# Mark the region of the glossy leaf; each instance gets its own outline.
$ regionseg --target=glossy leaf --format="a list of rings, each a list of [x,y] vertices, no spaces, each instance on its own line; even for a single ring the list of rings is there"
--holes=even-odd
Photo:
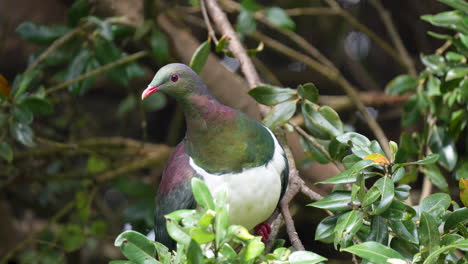
[[[195,199],[198,204],[199,205],[208,209],[212,210],[216,210],[213,198],[208,188],[205,183],[201,180],[195,177],[193,177],[191,181],[192,191]]]
[[[447,12],[442,12],[435,15],[427,15],[421,16],[421,20],[422,19],[436,26],[448,28],[454,30],[459,31],[465,34],[468,34],[468,26],[464,24],[462,12],[458,11],[445,11]]]
[[[411,187],[408,185],[400,185],[395,188],[395,196],[399,199],[403,201],[407,199],[409,199],[408,198],[410,194]]]
[[[318,103],[319,93],[317,87],[312,83],[304,83],[306,84],[299,85],[297,88],[297,90],[299,94],[302,98],[307,100],[311,102],[316,104]]]
[[[168,233],[172,239],[174,239],[176,242],[186,246],[188,246],[191,240],[190,236],[187,234],[174,223],[170,221],[166,221],[166,226]]]
[[[306,251],[295,251],[289,256],[288,260],[290,264],[312,264],[322,262],[327,260],[328,259],[312,252]]]
[[[6,142],[0,142],[0,157],[1,157],[7,161],[10,162],[13,160],[13,151],[10,145]]]
[[[188,247],[187,252],[187,263],[190,264],[203,264],[203,254],[199,244],[194,240],[191,240]]]
[[[351,149],[354,154],[361,158],[363,158],[373,153],[370,149],[371,141],[364,136],[355,132],[348,132],[346,133],[341,135],[336,138],[338,141],[344,144],[350,144],[351,142]]]
[[[464,207],[454,211],[455,212],[450,213],[445,222],[444,227],[444,232],[447,233],[452,230],[456,229],[458,224],[464,225],[465,227],[468,222],[468,208]]]
[[[200,74],[202,70],[205,65],[211,50],[211,41],[207,40],[200,45],[194,53],[189,64],[192,69],[198,74]]]
[[[365,169],[372,166],[376,165],[377,164],[373,161],[369,160],[360,160],[360,161],[354,164],[351,168],[340,173],[326,180],[318,182],[317,184],[336,184],[347,183],[351,183],[356,181],[356,174]]]
[[[405,240],[411,243],[418,244],[419,244],[418,230],[412,219],[407,219],[409,220],[397,221],[389,221],[388,223],[394,233],[396,233],[397,237]]]
[[[381,195],[382,194],[378,187],[374,185],[374,186],[371,187],[366,194],[362,202],[362,207],[366,207],[370,205],[376,201]]]
[[[371,230],[368,236],[366,241],[374,241],[385,245],[388,244],[389,235],[388,230],[388,226],[385,219],[385,218],[382,217],[377,215],[372,217]]]
[[[328,135],[327,139],[333,138],[342,134],[343,130],[343,126],[340,119],[338,115],[334,110],[327,106],[323,106],[315,110],[313,106],[308,103],[304,103],[302,108],[304,117],[307,121],[311,123],[311,126]]]
[[[426,212],[422,212],[420,217],[419,234],[420,245],[424,246],[425,249],[430,253],[439,247],[440,243],[440,235],[438,231],[438,225],[436,221],[432,215]]]
[[[456,68],[452,68],[447,72],[445,80],[448,81],[454,80],[455,79],[462,78],[468,75],[468,67],[454,67]]]
[[[435,218],[440,218],[442,214],[444,214],[446,210],[447,210],[451,203],[451,199],[449,195],[444,193],[436,193],[428,196],[422,200],[420,206],[420,210],[421,212],[425,212],[432,215]]]
[[[377,215],[382,213],[389,208],[393,200],[394,196],[394,184],[391,178],[387,177],[383,177],[378,180],[375,184],[375,185],[379,190],[382,195],[381,194],[381,199],[373,209],[373,214],[377,214]]]
[[[389,220],[395,221],[399,221],[411,219],[414,215],[415,216],[416,212],[413,208],[402,202],[397,200],[393,200],[392,203],[388,209],[383,213],[382,212],[382,216]]]
[[[448,184],[444,176],[436,165],[432,164],[428,165],[427,165],[422,169],[426,177],[428,177],[433,184],[443,191],[448,192]]]
[[[426,66],[429,71],[437,75],[441,75],[445,72],[447,67],[445,63],[445,61],[443,57],[438,55],[431,55],[427,56],[421,56],[421,60],[425,66]]]
[[[438,0],[438,1],[450,6],[466,13],[468,13],[468,3],[464,0]]]
[[[255,238],[249,241],[246,248],[245,249],[245,253],[243,257],[244,261],[251,261],[258,257],[264,250],[265,249],[265,245],[261,242],[261,237],[255,237]]]
[[[335,228],[338,217],[338,215],[332,215],[334,216],[329,216],[323,219],[318,225],[316,229],[315,236],[315,240],[319,240],[326,243],[330,243],[333,242],[334,232],[334,228]]]
[[[273,24],[281,28],[283,28],[289,30],[294,30],[295,28],[295,24],[294,22],[282,8],[274,7],[266,9],[265,14],[267,19]]]
[[[346,213],[338,217],[337,223],[335,227],[335,247],[338,242],[342,247],[345,247],[352,242],[352,240],[355,235],[359,230],[363,223],[363,213],[355,210]]]
[[[21,123],[13,122],[10,126],[10,131],[13,137],[21,143],[26,146],[30,147],[34,147],[35,145],[34,141],[33,140],[33,130],[31,129],[29,125]]]
[[[447,170],[452,171],[456,165],[458,157],[455,145],[453,140],[444,128],[438,127],[433,130],[432,135],[429,141],[429,144],[432,151],[440,155],[439,162],[442,166],[444,166]]]
[[[131,94],[130,94],[120,102],[117,108],[116,115],[120,118],[126,117],[125,116],[125,115],[135,109],[135,108],[137,104],[137,100],[135,96]]]
[[[22,22],[16,29],[16,33],[23,39],[32,43],[42,45],[50,44],[53,41],[66,34],[70,30],[67,26],[61,25],[40,25],[29,22]]]
[[[401,95],[411,91],[415,90],[418,84],[418,82],[413,76],[407,75],[400,75],[395,78],[387,84],[386,88],[386,92],[390,95],[394,95],[396,94]]]
[[[150,240],[143,235],[137,232],[133,231],[127,231],[120,234],[115,240],[114,245],[121,248],[123,255],[127,257],[130,260],[136,263],[142,263],[155,264],[158,262],[153,258],[156,254],[156,249]]]
[[[262,84],[247,92],[258,102],[265,105],[272,106],[294,98],[296,95],[296,91],[292,89],[288,88],[281,88],[266,84]]]
[[[326,209],[332,211],[339,211],[343,210],[350,209],[351,195],[352,194],[348,191],[335,191],[321,200],[310,204],[308,204],[308,206],[312,206],[317,208]]]
[[[303,137],[302,138],[301,136],[300,141],[301,146],[305,153],[307,157],[322,164],[326,164],[330,162],[330,161],[326,155],[318,148],[313,144]]]
[[[403,256],[401,256],[398,252],[379,243],[371,241],[366,242],[342,249],[342,250],[358,256],[364,259],[377,264],[386,264],[391,259],[397,259],[404,260]]]
[[[296,110],[296,102],[292,101],[286,101],[281,103],[274,106],[272,110],[268,113],[266,117],[264,118],[263,123],[271,129],[277,128],[276,127],[284,124],[290,120],[294,114]]]
[[[465,239],[461,241],[458,241],[450,245],[445,246],[438,249],[433,252],[427,257],[423,263],[424,264],[429,264],[436,263],[437,257],[441,254],[449,250],[456,248],[464,251],[468,251],[468,239]]]

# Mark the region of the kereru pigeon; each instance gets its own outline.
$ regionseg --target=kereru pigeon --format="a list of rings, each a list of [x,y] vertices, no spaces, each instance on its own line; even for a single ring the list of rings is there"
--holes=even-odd
[[[142,100],[158,90],[174,98],[181,106],[185,115],[187,131],[184,139],[176,147],[168,161],[158,188],[156,199],[155,226],[155,239],[171,249],[175,248],[175,243],[167,233],[164,215],[179,209],[193,209],[197,206],[192,193],[190,183],[192,177],[198,177],[204,181],[214,197],[222,190],[227,190],[229,209],[228,223],[241,225],[250,230],[254,229],[265,241],[270,233],[269,225],[265,222],[276,208],[288,185],[288,164],[284,151],[271,131],[260,123],[251,119],[244,114],[220,103],[209,93],[206,86],[197,74],[184,64],[173,63],[162,67],[142,94]]]

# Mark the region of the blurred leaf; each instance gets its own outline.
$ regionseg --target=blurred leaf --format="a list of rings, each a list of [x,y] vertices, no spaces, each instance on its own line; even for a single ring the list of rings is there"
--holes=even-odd
[[[438,231],[438,226],[433,216],[423,211],[420,218],[419,235],[420,244],[426,250],[430,253],[439,247],[440,241],[440,235]]]
[[[409,190],[410,192],[411,188],[409,185],[400,185],[395,188],[395,196],[399,199],[403,201],[407,199],[408,199],[409,195],[410,195]]]
[[[442,127],[436,127],[432,132],[432,134],[429,140],[429,145],[432,151],[440,155],[439,159],[439,163],[445,168],[450,171],[453,170],[457,162],[458,156],[454,142],[452,137],[447,133],[447,129]]]
[[[166,62],[168,60],[169,54],[169,43],[164,33],[163,33],[159,30],[152,30],[152,32],[150,40],[151,48],[155,59],[158,64],[162,64]]]
[[[239,225],[230,225],[229,228],[228,233],[229,233],[241,239],[242,240],[250,240],[254,238],[254,236],[250,234],[248,230],[244,227]]]
[[[462,201],[463,205],[468,206],[468,179],[461,178],[459,181],[460,195],[460,200]]]
[[[295,251],[289,256],[288,260],[290,264],[312,264],[322,262],[327,260],[327,258],[321,256],[315,253],[307,251]]]
[[[317,184],[336,184],[347,183],[351,183],[356,181],[356,174],[360,172],[362,170],[369,167],[376,165],[377,164],[373,161],[369,160],[360,160],[351,167],[350,169],[343,171],[336,175],[326,180],[318,182]]]
[[[305,153],[307,157],[322,164],[326,164],[330,162],[330,161],[327,157],[320,149],[313,145],[313,144],[303,137],[302,138],[301,136],[300,141],[301,146]]]
[[[429,264],[436,263],[437,258],[440,254],[449,250],[455,248],[465,251],[468,251],[468,239],[465,239],[461,241],[458,241],[450,245],[445,246],[438,249],[433,252],[427,257],[423,263],[424,264]]]
[[[290,100],[296,96],[296,91],[290,88],[281,88],[266,84],[262,84],[247,92],[258,102],[265,105],[272,106]]]
[[[187,234],[174,223],[170,221],[166,221],[166,226],[168,233],[172,239],[174,239],[176,242],[186,246],[188,246],[191,240],[190,236]]]
[[[1,157],[10,163],[13,159],[13,151],[9,144],[6,142],[0,142],[0,157]]]
[[[342,250],[358,256],[364,259],[374,263],[382,264],[389,263],[388,261],[392,259],[398,259],[402,260],[404,259],[398,252],[379,243],[371,241],[366,242],[342,249]]]
[[[318,102],[319,95],[318,88],[312,83],[304,83],[306,84],[299,85],[297,88],[297,90],[300,96],[304,99],[308,100],[313,103],[317,104]]]
[[[458,62],[462,61],[464,61],[462,60],[466,58],[461,54],[454,52],[451,51],[447,52],[445,56],[447,61],[453,61]]]
[[[129,80],[130,79],[143,77],[146,73],[145,71],[141,66],[136,63],[128,63],[126,69]]]
[[[219,39],[218,43],[215,48],[215,51],[218,53],[223,52],[228,50],[224,49],[229,45],[229,37],[228,39],[227,35],[224,35]]]
[[[426,88],[428,93],[428,96],[436,96],[441,95],[441,93],[440,89],[441,83],[440,79],[437,78],[432,75],[430,75],[428,80],[426,84]]]
[[[291,30],[293,31],[295,28],[295,23],[283,9],[278,7],[274,7],[266,9],[265,14],[267,19],[274,25],[284,29]]]
[[[352,210],[338,217],[337,223],[334,230],[335,232],[335,243],[335,248],[338,243],[342,246],[340,247],[345,247],[352,242],[352,239],[362,226],[363,222],[363,213],[355,210]]]
[[[0,98],[1,100],[1,96],[6,97],[9,95],[12,89],[7,80],[1,73],[0,76]]]
[[[421,212],[425,212],[432,215],[435,218],[440,218],[446,211],[450,205],[451,203],[451,199],[449,195],[444,193],[436,193],[428,196],[422,200],[420,206],[420,210]]]
[[[431,55],[427,56],[421,56],[421,60],[430,72],[440,76],[446,71],[447,67],[447,66],[443,57],[439,55]]]
[[[137,102],[137,101],[134,95],[132,94],[131,94],[126,97],[126,98],[122,100],[117,108],[117,109],[116,113],[117,117],[122,118],[128,113],[134,110],[136,106]]]
[[[33,70],[25,74],[21,75],[19,84],[17,89],[14,89],[14,97],[15,99],[20,98],[20,97],[23,93],[27,91],[28,87],[29,89],[33,81],[39,77],[41,73],[39,70]]]
[[[373,241],[386,245],[388,244],[389,237],[388,226],[384,218],[380,216],[377,215],[372,217],[371,230],[368,236],[366,241]]]
[[[335,138],[331,140],[329,145],[328,146],[328,151],[331,156],[333,160],[340,161],[348,154],[350,149],[349,146],[338,141]],[[361,159],[359,157],[357,161]]]
[[[468,75],[468,67],[456,67],[452,68],[448,71],[445,79],[446,81],[450,81],[455,79],[462,78]]]
[[[332,215],[334,216],[329,216],[323,219],[318,225],[316,229],[315,236],[315,240],[319,240],[326,243],[330,243],[333,242],[334,233],[334,229],[338,218],[338,215]]]
[[[421,120],[421,113],[420,108],[418,105],[418,96],[416,95],[412,95],[404,105],[403,113],[402,118],[402,124],[405,128],[406,127],[410,126]]]
[[[148,238],[141,234],[137,232],[133,231],[127,231],[120,234],[115,240],[114,245],[122,250],[123,255],[133,262],[137,263],[154,264],[159,263],[153,258],[156,254],[156,249],[152,242]]]
[[[450,213],[445,222],[444,227],[444,233],[448,233],[452,230],[456,229],[458,224],[464,225],[465,227],[468,222],[468,208],[464,207],[454,211],[455,212]]]
[[[346,169],[350,169],[354,164],[362,160],[362,159],[354,154],[350,154],[350,155],[345,156],[342,161]]]
[[[39,114],[48,115],[52,113],[53,111],[53,106],[50,102],[50,101],[44,98],[41,98],[37,96],[29,96],[22,100],[21,101],[21,105],[22,105],[26,106],[29,110],[35,114]]]
[[[294,114],[296,110],[296,102],[294,101],[286,101],[279,104],[275,105],[265,117],[263,121],[264,124],[271,129],[273,129],[288,122],[292,117]]]
[[[36,145],[33,141],[33,132],[29,125],[21,123],[13,122],[10,126],[10,131],[13,137],[17,140],[24,145],[28,147],[33,147]]]
[[[107,222],[101,219],[97,219],[99,220],[94,220],[91,224],[90,229],[90,233],[96,236],[100,237],[104,237],[107,233],[107,229],[108,227]]]
[[[191,68],[198,74],[200,74],[204,66],[205,65],[211,50],[211,41],[207,40],[207,41],[203,42],[197,49],[192,56],[190,63],[190,68]]]
[[[447,12],[442,12],[435,15],[425,15],[421,16],[421,19],[426,21],[436,26],[448,28],[454,30],[459,31],[465,34],[468,34],[468,26],[464,24],[463,17],[463,13],[459,11],[445,11]]]
[[[466,13],[468,13],[468,3],[464,0],[437,0],[440,2],[445,3],[445,4],[457,9]]]
[[[91,173],[97,173],[105,171],[109,166],[109,161],[101,157],[94,155],[90,155],[87,161],[87,171]]]
[[[23,105],[19,104],[20,105],[14,105],[12,108],[12,113],[13,119],[17,122],[21,123],[25,125],[29,125],[33,120],[33,115],[29,108]]]
[[[246,248],[245,249],[245,253],[243,257],[243,260],[246,261],[251,261],[258,257],[264,250],[265,249],[265,245],[261,242],[261,237],[255,237],[249,241]]]
[[[402,163],[397,165],[403,166],[410,165],[425,165],[432,164],[439,160],[440,155],[438,154],[431,153],[423,159],[412,162]]]
[[[86,48],[82,48],[79,52],[73,59],[70,63],[68,67],[66,76],[65,77],[65,81],[68,81],[76,78],[86,71],[87,64],[91,57],[90,51]],[[83,82],[76,82],[78,83],[71,84],[68,88],[69,91],[76,95],[82,94],[84,94],[80,92]]]
[[[221,255],[230,259],[236,258],[237,256],[237,254],[235,250],[227,243],[225,243],[220,250]]]
[[[351,193],[348,191],[335,191],[321,200],[307,205],[308,206],[312,206],[317,208],[326,209],[332,211],[340,211],[348,209],[351,209]]]
[[[160,110],[166,106],[167,102],[167,98],[165,94],[161,93],[153,93],[143,101],[142,102],[144,110],[148,112],[152,112]]]
[[[111,32],[113,41],[114,40],[117,40],[122,39],[128,37],[128,38],[133,36],[136,30],[134,27],[126,25],[120,24],[111,24],[110,27]]]
[[[395,95],[396,94],[401,95],[415,90],[418,84],[418,81],[413,77],[409,75],[400,75],[395,78],[387,84],[386,89],[387,94],[391,95]]]
[[[202,228],[197,227],[190,229],[190,234],[191,238],[199,244],[204,244],[212,241],[215,239],[215,235],[212,233]]]
[[[65,226],[64,226],[60,233],[60,239],[64,249],[68,252],[74,251],[80,248],[85,241],[85,236],[83,232],[79,226],[74,224],[69,224]]]
[[[248,35],[252,33],[256,30],[256,23],[253,12],[245,8],[241,8],[239,14],[237,18],[237,30],[239,33]]]
[[[228,210],[229,206],[227,203],[227,192],[221,192],[217,197],[216,201],[217,203],[215,223],[215,233],[216,247],[219,248],[221,247],[224,241],[224,239],[226,235],[228,227]]]
[[[199,222],[200,226],[205,227],[211,224],[212,224],[214,217],[216,214],[215,212],[211,210],[207,210],[207,212],[201,216]]]
[[[31,22],[22,22],[16,29],[16,33],[23,39],[32,43],[41,45],[45,45],[49,44],[60,37],[66,34],[71,29],[64,25],[41,25],[35,24]]]
[[[201,180],[195,177],[191,179],[191,184],[194,197],[197,203],[201,206],[211,210],[216,210],[213,198],[208,188],[205,183]]]
[[[94,54],[97,60],[101,65],[105,65],[116,61],[117,60],[122,59],[123,55],[119,48],[111,41],[107,39],[100,37],[93,38]],[[107,78],[117,85],[124,87],[128,86],[128,77],[126,69],[126,65],[119,65],[108,70],[106,73]]]
[[[199,244],[194,240],[191,240],[188,247],[187,252],[187,263],[190,264],[202,264],[204,263],[203,258],[203,254]]]
[[[433,184],[443,191],[447,192],[449,191],[448,186],[448,184],[444,176],[436,165],[432,164],[428,165],[421,169],[424,173],[426,177],[428,177]]]
[[[68,10],[68,21],[70,25],[75,26],[79,23],[80,19],[89,15],[89,9],[86,0],[75,0],[75,1]]]

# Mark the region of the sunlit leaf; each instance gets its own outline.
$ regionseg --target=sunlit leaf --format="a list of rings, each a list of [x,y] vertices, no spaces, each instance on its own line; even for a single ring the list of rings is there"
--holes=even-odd
[[[199,74],[202,70],[204,66],[205,65],[211,50],[211,43],[208,39],[200,45],[194,53],[192,57],[189,65],[195,72]]]
[[[292,89],[288,88],[281,88],[266,84],[261,85],[256,87],[248,92],[256,101],[262,104],[266,105],[271,106],[284,102],[293,98],[296,96],[296,91]]]
[[[342,250],[358,256],[364,259],[374,263],[383,264],[388,263],[388,259],[396,259],[405,260],[398,252],[379,243],[372,241],[366,242],[342,249]]]

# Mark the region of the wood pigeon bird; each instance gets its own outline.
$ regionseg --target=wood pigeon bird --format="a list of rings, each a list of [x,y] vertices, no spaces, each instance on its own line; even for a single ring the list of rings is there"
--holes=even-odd
[[[253,229],[266,240],[271,230],[266,221],[276,208],[288,185],[288,164],[284,151],[271,131],[260,123],[251,119],[244,114],[220,103],[212,96],[199,76],[187,66],[183,64],[173,63],[162,67],[142,94],[142,100],[158,90],[174,98],[181,106],[185,115],[187,131],[184,139],[176,147],[168,161],[158,188],[156,199],[155,226],[155,239],[171,249],[175,248],[175,243],[167,233],[164,215],[179,209],[193,209],[197,206],[192,193],[190,184],[192,176],[204,180],[214,197],[222,190],[227,191],[229,207],[228,223],[242,225],[248,229]]]

